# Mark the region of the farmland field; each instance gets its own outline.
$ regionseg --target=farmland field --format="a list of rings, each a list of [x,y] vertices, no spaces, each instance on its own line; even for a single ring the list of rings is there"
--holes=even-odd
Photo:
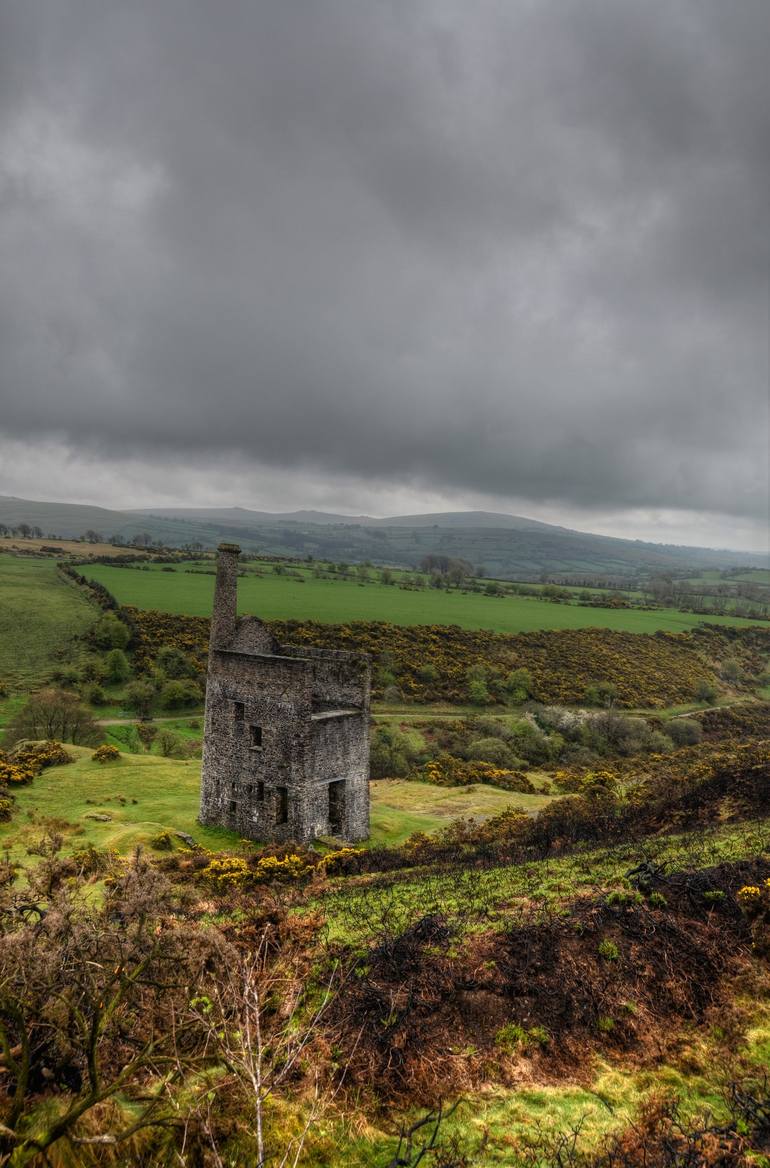
[[[37,683],[64,653],[69,664],[73,658],[72,638],[81,635],[98,616],[98,612],[81,590],[60,575],[52,559],[25,559],[0,553],[0,680],[11,688]]]
[[[352,620],[385,621],[401,625],[438,624],[513,633],[545,629],[571,629],[597,627],[634,632],[685,631],[708,619],[709,623],[746,626],[753,622],[746,619],[716,616],[707,618],[670,609],[648,611],[632,609],[616,610],[550,602],[522,596],[491,597],[481,594],[429,589],[414,591],[380,583],[338,579],[319,579],[308,573],[299,573],[299,577],[269,574],[243,576],[239,582],[239,611],[273,620],[310,619],[326,623],[345,623]],[[122,605],[201,617],[210,615],[213,595],[213,575],[175,569],[167,572],[156,566],[149,568],[124,568],[98,564],[83,569],[88,577],[104,584]]]

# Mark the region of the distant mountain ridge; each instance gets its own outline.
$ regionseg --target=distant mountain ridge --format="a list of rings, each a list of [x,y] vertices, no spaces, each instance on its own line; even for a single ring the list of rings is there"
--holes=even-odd
[[[364,515],[352,516],[309,510],[280,513],[263,512],[239,507],[225,508],[171,508],[131,509],[128,514],[138,514],[162,518],[178,518],[209,522],[223,522],[237,526],[249,526],[255,523],[282,524],[287,523],[314,524],[324,526],[415,527],[488,528],[518,530],[556,530],[565,531],[569,529],[518,516],[481,511],[431,513],[378,518]]]
[[[24,523],[41,528],[45,535],[76,539],[91,529],[105,538],[128,542],[143,534],[170,547],[214,548],[222,540],[238,541],[246,551],[285,556],[415,567],[429,553],[463,559],[492,576],[527,580],[542,577],[601,577],[621,581],[657,573],[743,566],[767,567],[767,557],[752,553],[655,544],[584,533],[522,517],[479,511],[412,515],[381,518],[340,515],[310,510],[276,513],[239,508],[161,508],[116,510],[81,504],[34,501],[0,495],[0,522],[10,529]]]

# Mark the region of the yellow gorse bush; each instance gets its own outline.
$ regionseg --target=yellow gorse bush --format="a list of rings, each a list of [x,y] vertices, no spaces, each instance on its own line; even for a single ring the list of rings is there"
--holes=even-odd
[[[282,858],[270,855],[260,858],[256,865],[254,876],[257,880],[268,880],[276,878],[283,878],[296,879],[308,873],[313,866],[303,857],[292,853]]]
[[[236,890],[242,889],[253,875],[246,860],[240,857],[223,856],[213,858],[202,872],[202,877],[215,885],[219,891]]]
[[[22,785],[31,781],[34,777],[36,772],[28,766],[18,764],[0,756],[0,784],[13,785]]]
[[[361,853],[362,849],[345,847],[321,856],[314,853],[303,855],[293,852],[280,856],[269,854],[258,858],[255,862],[244,857],[228,855],[211,856],[207,865],[200,873],[202,879],[214,885],[219,892],[244,889],[251,885],[278,880],[294,881],[310,876],[315,872],[326,874],[340,874]]]
[[[416,777],[431,784],[442,786],[464,786],[477,783],[492,785],[508,790],[531,792],[535,789],[530,781],[522,772],[509,770],[488,762],[479,760],[466,760],[448,754],[429,761],[416,772]]]
[[[0,751],[0,785],[20,785],[29,782],[44,769],[48,767],[61,765],[71,762],[71,757],[60,743],[52,740],[43,742],[25,742],[20,744],[11,752]]]
[[[716,684],[718,663],[726,657],[735,658],[748,673],[761,669],[770,645],[770,629],[734,629],[711,626],[685,633],[636,633],[602,629],[550,630],[513,634],[432,625],[404,626],[381,622],[356,622],[334,625],[309,622],[269,622],[278,639],[294,644],[349,649],[369,653],[375,663],[385,653],[394,660],[397,685],[406,700],[468,701],[468,665],[477,665],[486,670],[491,693],[503,697],[504,681],[512,669],[527,668],[532,678],[531,697],[542,702],[572,705],[583,701],[587,688],[598,680],[614,684],[619,705],[659,707],[691,700],[699,681]],[[137,641],[136,662],[140,669],[150,667],[159,648],[168,644],[188,654],[204,668],[210,626],[208,619],[127,608]],[[430,677],[425,676],[425,665],[431,665]]]
[[[118,748],[111,744],[104,743],[98,747],[91,756],[92,760],[101,763],[105,763],[116,760],[120,758],[120,752]]]

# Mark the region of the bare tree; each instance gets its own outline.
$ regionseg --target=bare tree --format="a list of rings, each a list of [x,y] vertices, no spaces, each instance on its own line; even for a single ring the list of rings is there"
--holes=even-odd
[[[54,688],[46,688],[32,695],[24,707],[9,721],[5,735],[5,743],[12,744],[23,739],[48,740],[86,744],[95,743],[99,738],[99,729],[89,710],[82,704],[79,695],[68,691]]]
[[[219,979],[210,997],[196,1001],[201,1023],[208,1025],[211,1044],[229,1073],[229,1080],[220,1081],[218,1090],[236,1094],[243,1101],[240,1113],[253,1130],[256,1155],[255,1168],[264,1168],[268,1162],[278,1168],[295,1168],[299,1164],[309,1132],[341,1088],[346,1071],[339,1071],[336,1082],[322,1096],[319,1071],[315,1073],[312,1097],[299,1133],[290,1137],[284,1146],[268,1148],[264,1112],[269,1097],[295,1076],[304,1055],[315,1038],[321,1022],[338,991],[336,966],[332,971],[319,1003],[309,1015],[303,1009],[304,982],[290,964],[274,961],[274,940],[266,927],[255,948],[227,967],[226,975]],[[211,1144],[220,1165],[224,1165],[211,1132]],[[277,1014],[273,1003],[282,1003]]]

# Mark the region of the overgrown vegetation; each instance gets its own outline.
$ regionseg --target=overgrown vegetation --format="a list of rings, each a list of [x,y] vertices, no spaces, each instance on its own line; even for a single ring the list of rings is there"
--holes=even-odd
[[[719,687],[718,673],[724,660],[739,660],[743,679],[733,683],[742,686],[765,673],[770,646],[770,630],[755,628],[744,630],[710,627],[679,634],[636,634],[597,629],[547,631],[511,636],[455,627],[394,625],[373,622],[331,626],[312,622],[272,622],[271,627],[279,639],[289,643],[339,647],[368,652],[375,663],[375,693],[381,696],[395,686],[396,697],[418,702],[439,700],[478,704],[515,703],[525,695],[543,703],[603,703],[608,696],[624,707],[660,707],[695,701],[701,681]],[[135,651],[138,668],[151,669],[161,646],[172,646],[203,664],[208,642],[208,620],[130,608],[126,613],[135,630]],[[484,681],[484,690],[474,698],[473,681]]]
[[[83,1168],[139,1162],[144,1168],[305,1165],[309,1168],[473,1168],[497,1163],[514,1168],[755,1168],[770,1151],[770,1101],[763,1066],[770,1058],[770,712],[756,697],[767,669],[768,631],[709,628],[676,635],[579,630],[509,636],[435,626],[285,624],[273,626],[284,640],[366,649],[374,658],[377,694],[414,711],[381,722],[374,744],[373,835],[369,848],[255,847],[229,833],[196,825],[201,720],[193,711],[156,724],[144,718],[201,701],[207,621],[119,609],[106,589],[95,588],[76,652],[47,666],[59,676],[14,711],[0,773],[0,1164]],[[131,708],[136,721],[95,727],[89,708]],[[466,579],[452,558],[430,567],[456,592]],[[420,712],[427,699],[462,702],[466,711]],[[725,708],[691,711],[720,698]]]

